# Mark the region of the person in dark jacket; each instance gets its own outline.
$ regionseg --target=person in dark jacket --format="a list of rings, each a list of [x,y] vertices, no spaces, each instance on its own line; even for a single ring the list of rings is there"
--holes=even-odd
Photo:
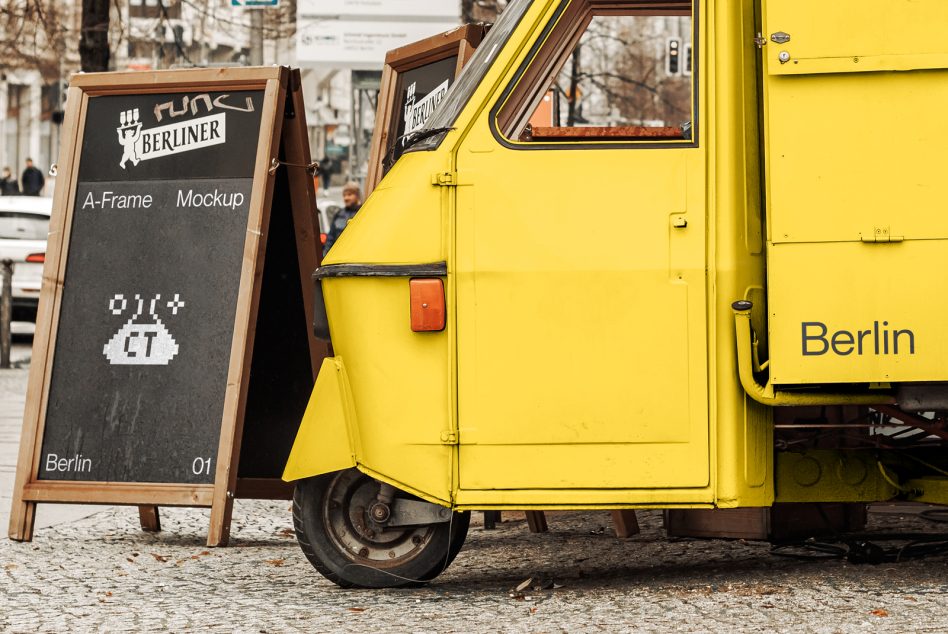
[[[5,166],[2,170],[2,174],[0,174],[0,195],[19,195],[20,193],[18,182],[15,177],[13,177],[11,168],[9,166]]]
[[[39,196],[45,184],[45,180],[41,171],[34,166],[31,158],[26,158],[26,167],[23,172],[21,178],[22,190],[24,195],[33,196]]]
[[[332,246],[346,227],[349,221],[354,217],[361,207],[361,192],[358,184],[354,182],[348,182],[343,189],[343,198],[344,208],[338,211],[331,221],[330,231],[328,232],[326,242],[324,246],[324,256],[327,254]]]

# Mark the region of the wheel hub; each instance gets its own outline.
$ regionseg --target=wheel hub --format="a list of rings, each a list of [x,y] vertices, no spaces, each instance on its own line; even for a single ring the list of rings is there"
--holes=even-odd
[[[391,518],[391,506],[378,500],[380,483],[354,470],[347,470],[339,474],[333,481],[327,493],[329,503],[323,507],[325,524],[329,529],[329,535],[339,548],[355,561],[362,560],[377,568],[399,566],[418,555],[432,538],[435,529],[432,525],[388,528],[383,525]]]

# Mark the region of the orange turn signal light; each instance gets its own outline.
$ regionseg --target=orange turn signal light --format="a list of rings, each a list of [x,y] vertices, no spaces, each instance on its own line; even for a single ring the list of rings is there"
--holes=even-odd
[[[410,292],[411,329],[415,332],[423,332],[440,331],[444,329],[446,321],[446,312],[443,281],[438,278],[414,278],[409,280]]]

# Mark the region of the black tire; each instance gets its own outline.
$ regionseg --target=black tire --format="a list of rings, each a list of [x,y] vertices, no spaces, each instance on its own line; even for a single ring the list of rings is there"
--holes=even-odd
[[[365,502],[378,493],[379,483],[354,468],[299,481],[295,489],[293,503],[294,528],[302,552],[320,574],[343,588],[386,588],[419,586],[436,577],[448,567],[460,550],[466,537],[470,519],[470,513],[453,513],[451,521],[421,526],[376,532],[368,519]],[[415,498],[398,490],[397,497]]]

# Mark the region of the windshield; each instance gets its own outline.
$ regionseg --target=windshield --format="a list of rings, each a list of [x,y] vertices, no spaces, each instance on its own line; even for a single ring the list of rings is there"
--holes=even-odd
[[[48,216],[19,212],[0,212],[0,239],[46,240],[48,234],[49,226],[49,220]]]
[[[441,128],[450,128],[471,96],[490,68],[497,54],[510,37],[531,4],[533,0],[513,0],[503,12],[474,53],[438,107],[419,132]],[[436,148],[444,137],[443,133],[419,141],[405,151],[430,150]]]

